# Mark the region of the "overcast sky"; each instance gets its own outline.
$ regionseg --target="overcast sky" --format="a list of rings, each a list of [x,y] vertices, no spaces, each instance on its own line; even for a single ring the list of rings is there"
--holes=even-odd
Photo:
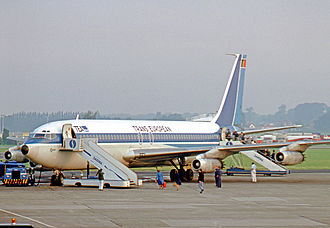
[[[125,1],[57,1],[0,1],[0,113],[9,113],[24,111],[48,112],[61,111],[99,111],[104,114],[115,113],[186,112],[210,113],[218,109],[235,58],[224,54],[229,53],[244,53],[248,54],[243,109],[253,106],[258,113],[273,113],[283,103],[290,109],[300,103],[311,102],[323,102],[330,106],[330,13],[330,1],[305,1],[301,0],[293,1],[219,1],[190,1],[186,0],[174,1],[155,1],[151,0]]]

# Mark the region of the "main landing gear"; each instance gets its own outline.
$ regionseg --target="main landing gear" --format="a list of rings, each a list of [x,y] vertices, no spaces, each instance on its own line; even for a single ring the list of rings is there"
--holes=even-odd
[[[170,161],[175,168],[170,171],[170,176],[171,182],[175,182],[173,181],[177,178],[175,178],[175,171],[177,170],[179,173],[180,178],[182,182],[186,181],[190,181],[193,180],[194,173],[192,169],[184,169],[185,164],[185,160],[183,156],[182,158],[178,158],[179,168],[177,166],[172,160]]]

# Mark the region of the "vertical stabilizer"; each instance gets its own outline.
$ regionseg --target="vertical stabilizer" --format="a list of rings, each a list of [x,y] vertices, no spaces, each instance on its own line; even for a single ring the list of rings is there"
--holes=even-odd
[[[236,58],[231,72],[229,80],[227,84],[223,98],[219,109],[216,115],[212,121],[220,125],[220,127],[236,126],[241,123],[242,111],[242,103],[243,93],[244,81],[246,66],[246,55],[238,54],[233,54]]]

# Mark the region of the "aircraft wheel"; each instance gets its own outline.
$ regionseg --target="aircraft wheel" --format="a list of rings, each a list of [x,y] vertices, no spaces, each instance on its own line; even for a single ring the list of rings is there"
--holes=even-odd
[[[172,169],[170,172],[170,178],[171,182],[174,182],[175,178],[175,169]]]
[[[55,174],[51,176],[51,181],[50,185],[53,186],[63,186],[64,177],[62,173],[60,173],[58,177],[56,174]]]
[[[186,177],[186,171],[183,169],[179,169],[179,175],[182,182],[186,181],[187,180]]]
[[[193,179],[194,173],[192,169],[187,169],[185,174],[187,181],[192,181]]]
[[[51,180],[50,185],[52,186],[56,186],[56,180],[57,178],[55,174],[51,176]]]
[[[58,186],[63,186],[64,180],[64,175],[61,173],[58,178]]]

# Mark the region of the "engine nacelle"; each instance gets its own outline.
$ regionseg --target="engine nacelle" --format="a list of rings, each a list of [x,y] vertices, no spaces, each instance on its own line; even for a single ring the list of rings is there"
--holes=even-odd
[[[282,164],[283,165],[294,165],[302,163],[304,160],[304,155],[302,153],[293,151],[281,151],[276,154],[276,160]]]
[[[16,161],[22,163],[28,162],[29,161],[27,157],[20,152],[22,151],[6,151],[5,153],[4,151],[4,156],[7,161]]]
[[[201,158],[203,159],[195,159],[191,164],[192,168],[197,171],[197,170],[202,169],[203,172],[213,172],[215,167],[215,166],[219,166],[221,169],[223,165],[221,161],[217,159],[205,159]]]

